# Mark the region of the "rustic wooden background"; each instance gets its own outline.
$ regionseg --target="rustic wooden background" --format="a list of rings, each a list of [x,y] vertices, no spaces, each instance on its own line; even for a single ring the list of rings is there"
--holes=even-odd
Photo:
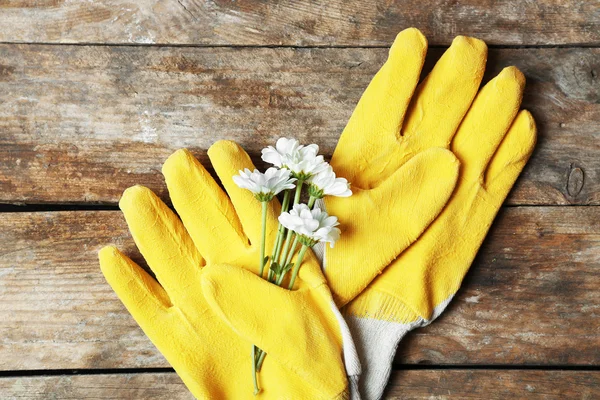
[[[468,1],[431,0],[413,1],[335,0],[288,1],[230,0],[0,0],[0,341],[0,399],[192,399],[181,382],[137,326],[101,276],[95,252],[104,244],[114,243],[139,259],[116,203],[124,188],[140,182],[167,196],[159,168],[170,152],[187,146],[204,162],[206,147],[219,138],[237,139],[258,160],[259,149],[284,134],[320,144],[329,155],[361,92],[382,63],[397,32],[412,25],[421,29],[430,41],[429,67],[457,34],[475,35],[489,43],[488,78],[508,65],[517,65],[529,79],[524,104],[536,116],[540,139],[534,155],[503,208],[458,295],[444,315],[430,327],[413,332],[401,345],[386,397],[413,399],[477,398],[600,399],[600,33],[600,0]]]

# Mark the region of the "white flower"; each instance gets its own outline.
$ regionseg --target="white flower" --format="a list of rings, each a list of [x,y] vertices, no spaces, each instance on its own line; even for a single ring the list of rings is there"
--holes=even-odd
[[[271,167],[267,169],[265,173],[261,173],[256,168],[253,173],[247,168],[243,171],[240,170],[238,175],[233,176],[233,181],[241,188],[250,190],[260,202],[269,201],[277,194],[286,189],[293,189],[295,186],[293,182],[297,179],[291,177],[290,171],[285,169],[279,169]]]
[[[324,160],[323,156],[317,155],[319,148],[317,144],[311,144],[306,146],[300,145],[298,141],[294,139],[281,138],[276,142],[276,147],[270,146],[262,150],[262,159],[267,162],[279,167],[286,168],[292,171],[292,175],[300,180],[306,180],[325,169],[328,165]]]
[[[340,229],[335,226],[339,225],[337,217],[329,215],[316,206],[312,211],[306,204],[296,204],[290,212],[283,212],[279,217],[279,222],[285,227],[298,234],[300,243],[311,247],[318,242],[324,242],[329,243],[332,248],[335,242],[340,238]]]
[[[294,139],[281,138],[277,140],[275,147],[269,146],[261,150],[263,161],[274,165],[278,167],[282,167],[283,163],[283,158],[289,156],[297,151],[300,146],[298,141]]]
[[[329,164],[326,169],[313,176],[309,181],[309,194],[317,199],[322,198],[326,195],[330,195],[340,197],[348,197],[352,195],[352,191],[350,190],[348,181],[344,178],[337,178],[335,173]]]
[[[301,148],[293,157],[285,158],[284,167],[292,171],[292,175],[303,181],[309,179],[313,176],[326,169],[328,164],[325,162],[323,156],[319,155],[309,147]],[[317,152],[318,150],[317,145],[309,145],[317,147]]]

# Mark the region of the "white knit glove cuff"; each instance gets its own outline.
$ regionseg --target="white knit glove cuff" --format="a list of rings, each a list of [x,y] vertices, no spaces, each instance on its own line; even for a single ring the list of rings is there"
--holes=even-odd
[[[362,368],[362,372],[359,382],[359,391],[363,400],[373,400],[380,399],[388,382],[397,348],[400,342],[409,331],[429,324],[440,315],[450,302],[453,296],[451,296],[436,307],[431,319],[427,320],[420,318],[414,322],[410,323],[393,322],[345,314],[345,318],[352,335],[358,353]]]
[[[360,359],[363,364],[362,373],[359,382],[359,391],[363,400],[380,399],[387,384],[391,372],[393,360],[400,340],[411,330],[415,327],[416,323],[412,324],[405,324],[351,316],[347,316],[346,320],[351,331]]]

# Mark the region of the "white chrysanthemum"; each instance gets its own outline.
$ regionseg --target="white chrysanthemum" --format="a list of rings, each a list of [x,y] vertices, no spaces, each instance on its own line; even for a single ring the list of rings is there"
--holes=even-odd
[[[326,169],[328,164],[324,160],[323,156],[317,155],[318,147],[317,145],[310,145],[300,149],[291,157],[284,160],[284,167],[292,171],[292,175],[303,181],[310,179],[313,176]],[[316,151],[309,146],[315,146],[317,149]]]
[[[294,183],[296,179],[291,177],[290,171],[285,169],[279,169],[271,167],[267,169],[265,173],[262,173],[256,169],[252,172],[247,168],[243,171],[240,170],[238,175],[233,176],[233,181],[241,188],[250,190],[260,202],[270,201],[274,196],[287,189],[292,189],[295,187]]]
[[[317,155],[319,148],[317,144],[311,144],[306,146],[300,145],[298,141],[294,139],[280,138],[277,142],[275,147],[270,146],[262,150],[262,159],[267,162],[279,167],[285,168],[291,171],[293,176],[303,181],[324,170],[328,165],[324,160],[323,156]]]
[[[298,233],[300,243],[311,247],[318,242],[330,243],[332,248],[335,242],[340,238],[340,229],[335,226],[339,225],[337,217],[329,215],[316,206],[312,211],[306,204],[296,204],[290,212],[283,212],[279,217],[279,222],[286,228]]]
[[[281,138],[277,140],[275,147],[269,146],[261,150],[263,161],[274,165],[278,167],[282,167],[283,163],[283,158],[295,153],[299,147],[302,147],[296,139]]]
[[[350,190],[348,181],[344,178],[338,178],[330,165],[328,164],[326,169],[313,176],[309,181],[309,195],[318,199],[322,198],[326,195],[341,197],[348,197],[352,195],[352,191]]]

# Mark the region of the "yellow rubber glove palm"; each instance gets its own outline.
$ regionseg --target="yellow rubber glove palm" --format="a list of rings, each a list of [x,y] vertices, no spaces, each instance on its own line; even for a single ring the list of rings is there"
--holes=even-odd
[[[402,223],[398,226],[392,218],[400,218],[378,203],[370,213],[361,213],[355,202],[362,192],[382,184],[399,168],[413,158],[441,148],[447,148],[475,97],[484,72],[487,49],[484,43],[476,39],[457,37],[450,50],[439,60],[431,74],[416,88],[427,51],[427,40],[417,29],[411,28],[399,33],[390,50],[388,60],[374,77],[361,98],[341,136],[332,158],[331,163],[336,173],[351,182],[353,191],[359,195],[347,199],[326,196],[324,204],[329,214],[337,216],[351,234],[342,236],[333,249],[326,249],[324,270],[337,304],[341,307],[354,298],[405,249],[423,232],[419,223],[422,219],[411,203],[401,210]],[[442,193],[434,178],[431,186],[425,185],[413,176],[401,184],[420,194],[426,203],[435,203]],[[448,173],[455,173],[456,169],[436,165],[433,172],[443,181]]]
[[[410,329],[427,324],[442,312],[458,289],[498,210],[533,151],[536,135],[535,122],[527,111],[519,112],[525,81],[523,75],[514,67],[506,68],[477,93],[484,71],[487,54],[486,44],[476,39],[457,37],[422,83],[416,88],[426,50],[426,39],[414,28],[400,33],[390,51],[389,58],[367,88],[342,135],[331,162],[337,172],[361,188],[377,186],[393,171],[420,152],[432,147],[449,147],[461,163],[460,174],[456,189],[444,210],[416,242],[393,261],[380,260],[379,254],[395,249],[388,242],[404,238],[373,236],[371,240],[350,235],[343,237],[334,249],[327,249],[324,260],[326,277],[338,304],[343,305],[355,298],[343,311],[358,349],[363,371],[360,383],[362,398],[371,399],[380,398],[389,376],[395,351],[400,340]],[[378,217],[385,221],[389,216],[388,209],[369,216],[369,220],[354,219],[356,212],[350,204],[331,197],[325,201],[328,212],[352,223],[351,231],[364,231],[364,226],[379,225]],[[381,275],[372,281],[373,274],[364,266],[370,263]],[[406,209],[407,219],[415,217],[411,210]]]
[[[270,284],[238,266],[257,269],[259,257],[261,206],[250,193],[235,186],[230,178],[240,169],[253,167],[248,155],[233,142],[219,142],[208,151],[211,161],[230,196],[228,197],[195,158],[185,150],[178,151],[167,160],[163,169],[172,200],[181,220],[149,189],[139,186],[127,189],[119,203],[136,244],[159,282],[114,247],[105,247],[99,254],[101,267],[105,277],[143,330],[175,369],[191,392],[198,398],[215,399],[232,399],[253,398],[251,348],[253,343],[268,353],[260,375],[262,390],[259,397],[278,399],[320,398],[325,399],[344,399],[349,397],[343,357],[349,358],[353,374],[360,372],[356,356],[343,319],[335,307],[328,286],[313,255],[307,255],[294,292]],[[246,309],[245,319],[252,325],[244,327],[238,336],[214,311],[223,308]],[[267,238],[273,242],[277,227],[278,203],[269,208]],[[344,356],[344,346],[350,347]]]

